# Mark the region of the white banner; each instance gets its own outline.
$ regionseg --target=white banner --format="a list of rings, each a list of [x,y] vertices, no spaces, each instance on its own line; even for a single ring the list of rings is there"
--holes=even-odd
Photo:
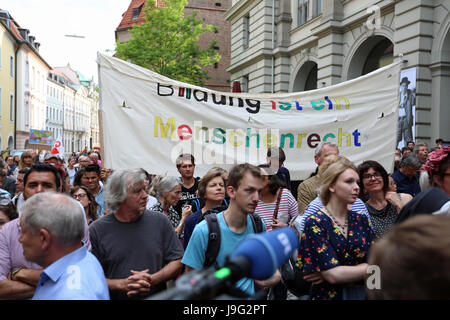
[[[379,161],[389,172],[393,169],[394,152],[396,145],[399,82],[401,62],[395,63],[353,80],[317,90],[295,93],[261,94],[218,92],[176,81],[116,58],[98,54],[100,94],[101,124],[104,154],[104,166],[112,169],[129,168],[143,168],[153,174],[179,175],[175,165],[175,158],[182,153],[192,153],[196,162],[195,176],[203,176],[211,167],[218,166],[228,169],[237,163],[249,162],[256,165],[266,163],[267,148],[271,146],[281,146],[287,155],[285,165],[291,173],[291,180],[302,180],[308,178],[318,165],[314,161],[314,150],[323,140],[338,145],[341,154],[347,157],[357,165],[368,159]]]

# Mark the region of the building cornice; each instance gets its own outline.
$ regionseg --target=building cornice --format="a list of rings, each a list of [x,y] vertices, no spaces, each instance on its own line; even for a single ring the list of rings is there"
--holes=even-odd
[[[247,11],[248,8],[252,6],[257,2],[261,2],[259,1],[255,1],[241,0],[233,6],[225,13],[224,17],[225,19],[230,21],[243,11]]]

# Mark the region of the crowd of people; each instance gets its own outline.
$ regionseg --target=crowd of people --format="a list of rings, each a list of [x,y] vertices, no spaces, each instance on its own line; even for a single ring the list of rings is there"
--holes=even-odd
[[[186,273],[223,266],[238,244],[250,235],[288,227],[298,234],[300,245],[290,260],[290,268],[280,268],[266,280],[240,279],[234,286],[234,295],[243,299],[255,296],[278,300],[304,299],[325,300],[404,299],[450,298],[450,277],[446,267],[450,262],[450,234],[446,228],[450,225],[450,148],[439,141],[430,152],[424,143],[416,144],[411,140],[403,150],[396,149],[394,169],[390,173],[378,161],[368,160],[356,164],[340,154],[338,146],[325,142],[317,147],[313,160],[318,168],[294,190],[283,149],[274,147],[268,149],[266,164],[237,164],[228,171],[220,167],[211,168],[202,178],[195,175],[195,157],[190,154],[180,154],[175,164],[180,176],[156,176],[141,168],[112,171],[104,167],[98,150],[73,156],[65,161],[60,155],[48,154],[43,159],[30,152],[25,152],[19,157],[0,158],[0,299],[80,299],[97,300],[120,299],[145,299],[173,287],[177,278]],[[381,287],[368,288],[366,282],[370,265],[379,266]]]

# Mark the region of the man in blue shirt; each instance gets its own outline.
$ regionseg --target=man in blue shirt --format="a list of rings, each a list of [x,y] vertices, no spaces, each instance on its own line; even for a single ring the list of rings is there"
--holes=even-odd
[[[227,187],[227,191],[230,197],[230,203],[227,209],[217,215],[220,229],[221,238],[220,250],[218,255],[216,261],[219,266],[223,265],[225,261],[225,257],[233,252],[240,241],[244,239],[249,235],[255,233],[251,220],[248,214],[255,211],[259,198],[259,194],[263,188],[263,182],[260,169],[254,166],[247,164],[241,164],[232,168],[229,173]],[[181,262],[186,265],[186,271],[188,272],[194,269],[202,269],[205,261],[205,254],[208,244],[209,231],[205,220],[197,225],[194,230]],[[254,281],[248,278],[244,278],[237,282],[236,287],[240,289],[251,296],[255,294]],[[277,271],[270,279],[262,281],[255,280],[256,284],[262,287],[267,288],[274,286],[281,280],[281,274]],[[265,233],[266,229],[263,221],[263,230]]]
[[[86,166],[82,175],[81,180],[81,184],[89,189],[90,192],[94,195],[95,199],[98,204],[97,211],[97,218],[101,218],[105,213],[106,207],[104,198],[103,185],[100,180],[101,176],[101,171],[100,167],[96,164],[91,164]]]
[[[109,300],[109,292],[103,269],[95,256],[90,253],[82,242],[85,228],[85,215],[82,209],[75,200],[65,195],[53,192],[37,193],[24,204],[20,221],[21,233],[19,239],[22,245],[25,258],[40,265],[44,268],[32,300]]]
[[[422,164],[420,160],[414,155],[409,155],[401,159],[399,170],[395,172],[392,176],[397,186],[397,193],[407,193],[414,197],[416,195],[421,192],[419,181],[418,172]]]

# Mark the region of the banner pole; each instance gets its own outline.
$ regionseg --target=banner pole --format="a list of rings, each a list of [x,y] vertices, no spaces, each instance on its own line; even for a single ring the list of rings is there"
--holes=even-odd
[[[105,158],[104,145],[103,140],[104,142],[103,135],[103,131],[102,112],[102,98],[101,81],[100,70],[100,66],[97,60],[98,67],[98,71],[99,91],[99,102],[98,115],[99,127],[100,147],[100,154],[103,168],[104,166],[105,168]],[[97,53],[97,56],[99,56],[99,53]]]

